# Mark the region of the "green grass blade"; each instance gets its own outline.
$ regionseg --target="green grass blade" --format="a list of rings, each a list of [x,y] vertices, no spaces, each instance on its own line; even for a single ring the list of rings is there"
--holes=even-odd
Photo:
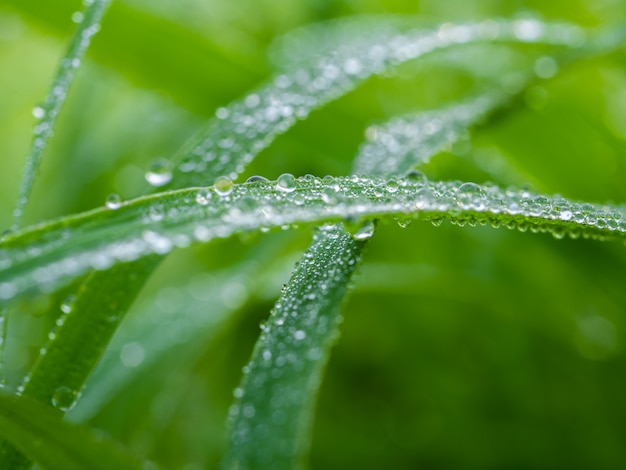
[[[94,0],[88,2],[81,19],[70,41],[69,47],[60,63],[49,92],[42,104],[34,108],[33,114],[38,121],[34,129],[32,142],[29,154],[26,161],[23,179],[20,189],[18,201],[14,213],[14,229],[19,226],[34,183],[41,159],[50,139],[54,133],[54,129],[58,116],[65,101],[75,75],[91,42],[92,37],[99,31],[102,18],[110,4],[111,0]]]
[[[268,72],[265,62],[252,55],[230,50],[225,54],[222,45],[167,18],[156,15],[121,0],[112,4],[107,16],[107,27],[102,30],[101,37],[90,47],[90,56],[101,64],[118,71],[140,87],[164,92],[182,106],[201,116],[211,114],[224,98],[234,99],[244,90],[256,85]],[[77,8],[78,2],[74,0],[37,1],[9,0],[0,0],[0,6],[6,6],[18,12],[31,23],[36,24],[51,33],[65,38],[68,20]]]
[[[243,305],[264,287],[264,283],[273,272],[288,272],[282,255],[284,251],[284,240],[267,238],[260,242],[248,259],[229,268],[224,272],[212,272],[200,286],[197,278],[191,283],[174,288],[177,293],[174,311],[160,308],[157,299],[151,298],[137,306],[136,314],[127,320],[116,334],[86,386],[86,393],[69,413],[72,420],[83,422],[132,384],[133,378],[148,368],[158,368],[168,353],[175,349],[179,358],[185,353],[185,359],[181,359],[179,369],[194,367],[198,355],[205,350],[206,345]],[[134,349],[143,351],[143,359],[140,364],[128,367],[123,364],[123,351],[130,343]],[[225,300],[224,293],[234,289],[238,292],[237,308]],[[202,299],[184,293],[202,289]],[[238,286],[246,286],[245,290],[238,289]],[[170,333],[163,335],[164,329]]]
[[[34,400],[21,397],[10,397],[0,393],[0,434],[11,442],[43,470],[82,470],[86,469],[99,470],[137,470],[144,468],[139,460],[119,447],[116,443],[95,435],[88,429],[63,421],[60,414]],[[3,460],[5,464],[3,468],[11,469],[19,468],[20,463]]]
[[[341,320],[340,307],[348,287],[348,283],[359,263],[361,249],[365,242],[354,239],[337,225],[316,232],[315,239],[296,268],[275,306],[255,347],[251,362],[245,367],[242,385],[233,392],[238,399],[230,411],[232,426],[230,448],[224,462],[224,468],[251,469],[263,468],[286,469],[298,468],[307,452],[312,423],[312,410],[332,344],[338,336],[338,324]]]
[[[0,299],[5,302],[34,290],[49,292],[91,269],[103,270],[152,255],[163,255],[175,248],[241,233],[284,228],[295,225],[319,224],[344,220],[357,221],[380,218],[415,218],[437,222],[446,219],[456,222],[502,224],[551,232],[558,236],[568,233],[600,238],[624,238],[624,211],[621,207],[574,202],[558,196],[547,196],[516,190],[458,182],[431,182],[358,177],[320,178],[310,177],[297,179],[285,176],[274,182],[258,182],[228,187],[198,188],[174,191],[132,200],[116,210],[99,209],[35,226],[6,236],[0,243]]]
[[[490,113],[506,104],[510,97],[503,93],[495,90],[480,95],[470,100],[441,109],[428,112],[421,112],[395,118],[380,125],[369,127],[368,132],[368,142],[361,146],[354,164],[354,173],[366,175],[383,175],[406,174],[417,165],[427,162],[434,155],[457,141]]]
[[[326,32],[329,38],[324,41],[321,49],[306,55],[288,72],[280,74],[264,85],[226,107],[219,108],[207,128],[188,144],[180,154],[182,161],[176,171],[185,175],[175,179],[174,185],[207,185],[207,173],[227,176],[234,180],[256,154],[269,145],[277,135],[285,132],[299,120],[307,117],[310,112],[347,93],[371,76],[389,71],[393,67],[440,49],[481,41],[530,42],[577,48],[585,42],[585,32],[576,26],[561,24],[550,24],[528,19],[516,21],[498,21],[452,25],[436,29],[417,29],[403,30],[392,23],[383,23],[373,30],[365,28],[372,22],[359,23],[349,22],[350,30],[359,32],[352,35],[346,34],[341,23],[338,28],[328,28]]]

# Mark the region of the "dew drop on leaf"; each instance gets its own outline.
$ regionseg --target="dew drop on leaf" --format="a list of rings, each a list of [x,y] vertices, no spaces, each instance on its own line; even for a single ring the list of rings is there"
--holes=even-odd
[[[464,183],[456,190],[455,197],[456,201],[461,208],[465,210],[475,210],[480,211],[485,209],[487,200],[485,192],[475,183],[467,182],[469,183]]]
[[[370,239],[374,235],[375,229],[375,225],[373,221],[369,220],[364,223],[353,233],[352,232],[352,236],[355,240],[364,241]]]
[[[54,407],[62,411],[69,411],[73,406],[78,396],[77,392],[66,386],[61,386],[56,389],[52,397],[51,402]]]
[[[164,185],[170,182],[173,176],[172,169],[172,165],[170,161],[166,159],[156,159],[150,166],[148,171],[145,175],[145,179],[151,186],[155,187],[159,187]]]
[[[84,15],[83,13],[79,11],[76,11],[72,13],[71,18],[72,22],[77,23],[75,24],[81,23],[84,19]]]
[[[120,196],[115,193],[111,193],[113,194],[108,195],[106,199],[105,204],[108,209],[115,210],[120,208],[122,204],[122,200]]]
[[[534,65],[534,71],[536,76],[540,78],[547,79],[552,77],[558,73],[558,64],[552,57],[546,56],[538,58]]]
[[[232,192],[233,188],[233,183],[231,179],[225,176],[221,176],[216,179],[214,185],[214,189],[217,194],[221,196],[227,196]]]
[[[427,181],[427,177],[421,171],[417,170],[410,170],[406,175],[406,179],[412,182],[425,182]]]
[[[398,218],[397,220],[397,224],[402,228],[406,228],[410,226],[412,222],[412,219],[408,218]]]
[[[77,298],[73,295],[69,295],[63,302],[60,306],[60,309],[63,313],[68,314],[70,313],[73,307],[73,304],[76,299]]]
[[[37,119],[42,119],[45,115],[45,111],[42,107],[36,106],[38,107],[34,107],[32,111],[33,116]]]
[[[198,192],[195,199],[198,204],[204,206],[208,205],[212,197],[212,195],[210,191],[206,189],[202,189],[198,191]]]
[[[276,184],[276,188],[284,192],[293,192],[296,188],[296,179],[292,174],[286,173],[279,176]]]
[[[246,180],[246,183],[251,183],[268,182],[269,180],[263,176],[255,175],[250,177]]]

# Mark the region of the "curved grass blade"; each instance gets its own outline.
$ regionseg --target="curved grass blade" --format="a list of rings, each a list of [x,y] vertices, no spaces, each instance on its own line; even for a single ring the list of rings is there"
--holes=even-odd
[[[245,367],[242,385],[233,392],[238,401],[230,409],[232,433],[229,451],[223,463],[224,468],[250,469],[263,468],[286,469],[298,468],[307,452],[312,423],[312,412],[324,369],[330,354],[330,349],[337,337],[337,325],[341,321],[340,308],[351,278],[359,263],[361,250],[366,241],[354,239],[338,225],[317,231],[313,242],[296,268],[275,306],[256,345],[250,363]]]
[[[49,92],[42,105],[35,107],[33,113],[38,120],[33,132],[33,139],[26,163],[18,200],[14,213],[14,229],[20,225],[24,210],[29,198],[42,156],[54,131],[54,127],[60,111],[66,99],[70,86],[94,35],[99,31],[102,18],[110,4],[112,0],[91,0],[87,5],[76,29],[70,41],[69,47],[60,63]]]
[[[431,157],[455,142],[495,110],[501,108],[510,100],[510,96],[497,90],[492,90],[464,102],[434,111],[420,112],[392,119],[380,125],[372,126],[367,131],[368,142],[362,145],[354,162],[355,173],[369,175],[389,175],[406,174],[417,165],[427,162]]]
[[[326,54],[318,52],[303,55],[303,59],[294,64],[295,69],[281,74],[243,98],[223,108],[219,108],[207,128],[188,144],[180,154],[182,161],[175,171],[185,174],[174,181],[174,185],[206,185],[206,172],[236,178],[256,155],[270,144],[276,136],[285,132],[298,120],[306,118],[310,112],[347,93],[369,77],[389,71],[393,67],[443,48],[484,41],[537,43],[574,48],[584,45],[586,33],[576,26],[555,23],[551,24],[529,19],[513,21],[493,20],[486,22],[444,26],[437,29],[411,29],[407,31],[397,27],[395,22],[379,22],[373,30],[371,19],[363,23],[348,22],[353,35],[348,35],[342,26],[327,28]]]
[[[458,182],[432,182],[359,177],[320,178],[310,177],[296,179],[284,176],[277,181],[234,185],[226,195],[221,188],[196,188],[174,191],[129,201],[117,210],[99,209],[35,226],[7,236],[0,243],[0,299],[6,301],[34,290],[49,292],[91,269],[103,270],[152,255],[163,255],[175,248],[241,233],[347,220],[354,221],[393,217],[414,218],[438,222],[444,219],[460,222],[503,224],[552,232],[558,236],[571,232],[598,238],[623,238],[626,227],[623,208],[613,206],[573,202],[558,196],[547,196],[516,190]]]
[[[140,460],[125,451],[115,443],[100,436],[96,436],[88,429],[63,421],[60,414],[34,400],[22,397],[14,397],[0,394],[0,433],[44,470],[67,470],[102,469],[137,470],[144,468]],[[22,463],[3,460],[6,462],[4,468],[16,468]]]

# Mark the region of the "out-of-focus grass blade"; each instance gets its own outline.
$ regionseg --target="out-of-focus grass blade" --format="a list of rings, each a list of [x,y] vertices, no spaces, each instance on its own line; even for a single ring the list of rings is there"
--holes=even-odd
[[[61,414],[27,397],[14,397],[0,394],[0,433],[43,470],[83,470],[88,469],[99,470],[138,470],[144,468],[140,460],[125,451],[115,443],[104,438],[93,434],[90,430],[74,424],[63,421]],[[22,463],[4,460],[4,468],[9,469],[17,468]]]
[[[341,25],[324,29],[328,35],[318,53],[308,53],[290,69],[250,93],[242,99],[216,111],[216,115],[206,128],[180,152],[181,163],[175,171],[186,175],[174,179],[173,186],[179,187],[184,182],[194,186],[206,184],[206,172],[236,178],[255,155],[270,144],[276,136],[285,132],[298,120],[305,119],[312,111],[349,92],[369,77],[386,72],[396,66],[438,50],[471,43],[490,41],[526,43],[536,43],[580,49],[587,39],[584,30],[572,25],[547,23],[530,19],[515,21],[494,20],[489,22],[447,25],[434,29],[414,29],[398,28],[395,22],[373,22],[369,19],[356,28],[354,21],[350,22],[352,35],[347,34]],[[376,28],[366,28],[375,24]]]
[[[23,179],[16,208],[14,212],[14,228],[19,227],[22,218],[24,209],[28,201],[42,156],[54,131],[55,124],[73,81],[76,71],[80,66],[92,38],[100,29],[100,22],[110,4],[111,0],[90,0],[83,14],[79,12],[79,23],[70,41],[68,50],[62,58],[48,94],[41,106],[34,107],[33,114],[38,121],[34,129],[34,135],[29,154],[26,161]]]
[[[212,43],[207,38],[169,20],[132,7],[122,2],[113,2],[107,17],[107,27],[103,29],[100,39],[92,46],[90,54],[95,60],[120,72],[142,87],[147,87],[166,93],[182,106],[202,115],[212,112],[219,104],[218,97],[235,98],[242,90],[251,87],[267,74],[264,63],[249,55],[237,58],[234,53],[226,54],[220,50],[219,45]],[[0,5],[6,5],[56,34],[66,34],[71,15],[80,7],[80,2],[73,0],[57,0],[53,2],[46,0],[0,0]]]

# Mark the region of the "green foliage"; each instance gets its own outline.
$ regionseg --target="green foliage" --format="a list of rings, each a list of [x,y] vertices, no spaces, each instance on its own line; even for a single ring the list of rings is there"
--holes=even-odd
[[[22,397],[11,397],[0,394],[0,419],[3,435],[13,443],[23,452],[31,457],[41,468],[78,470],[87,468],[96,469],[116,468],[122,470],[136,470],[142,468],[138,459],[127,453],[114,443],[101,436],[97,436],[80,426],[63,421],[59,413],[37,401]],[[14,462],[10,464],[5,460],[6,469],[18,464]],[[57,399],[62,399],[59,393]]]
[[[374,13],[364,4],[353,12],[307,3],[295,8],[267,1],[242,5],[263,20],[256,27],[218,1],[204,14],[202,2],[115,1],[94,41],[92,57],[115,71],[88,62],[68,92],[110,1],[93,0],[71,16],[78,24],[42,104],[33,110],[37,122],[20,190],[11,181],[1,198],[18,200],[15,210],[7,203],[0,216],[13,229],[0,236],[1,369],[7,396],[1,396],[0,468],[127,468],[146,458],[165,468],[275,468],[416,467],[562,467],[592,464],[598,469],[622,465],[620,419],[626,411],[605,398],[621,390],[623,295],[618,279],[624,256],[618,244],[574,239],[621,240],[626,232],[626,214],[622,204],[575,201],[622,201],[626,121],[622,114],[624,11],[616,6],[591,7],[566,3],[569,22],[545,5],[545,17],[451,0],[430,7],[435,18],[408,16],[408,4],[388,15],[335,18],[350,13]],[[19,66],[22,43],[35,42],[34,65],[50,53],[34,25],[59,34],[74,2],[29,2],[0,1],[1,38],[18,51],[0,59]],[[255,51],[269,49],[275,73],[254,87],[266,68]],[[529,237],[476,225],[552,233],[553,237]],[[138,457],[95,435],[88,428],[104,430]],[[331,360],[345,306],[345,337]],[[7,94],[7,110],[33,105]],[[420,230],[389,231],[389,220],[405,228],[415,221]],[[6,175],[21,171],[13,159],[6,159]],[[313,242],[293,267],[313,228]],[[12,140],[0,131],[0,145],[11,148]],[[269,44],[269,40],[302,24],[308,24]],[[288,20],[265,14],[279,8]],[[158,61],[175,49],[168,67]],[[449,24],[451,5],[461,20]],[[200,27],[200,17],[211,22],[212,31]],[[474,227],[458,231],[441,222]],[[353,303],[343,304],[354,283]],[[59,419],[64,413],[83,428]],[[159,91],[138,91],[141,84]]]

